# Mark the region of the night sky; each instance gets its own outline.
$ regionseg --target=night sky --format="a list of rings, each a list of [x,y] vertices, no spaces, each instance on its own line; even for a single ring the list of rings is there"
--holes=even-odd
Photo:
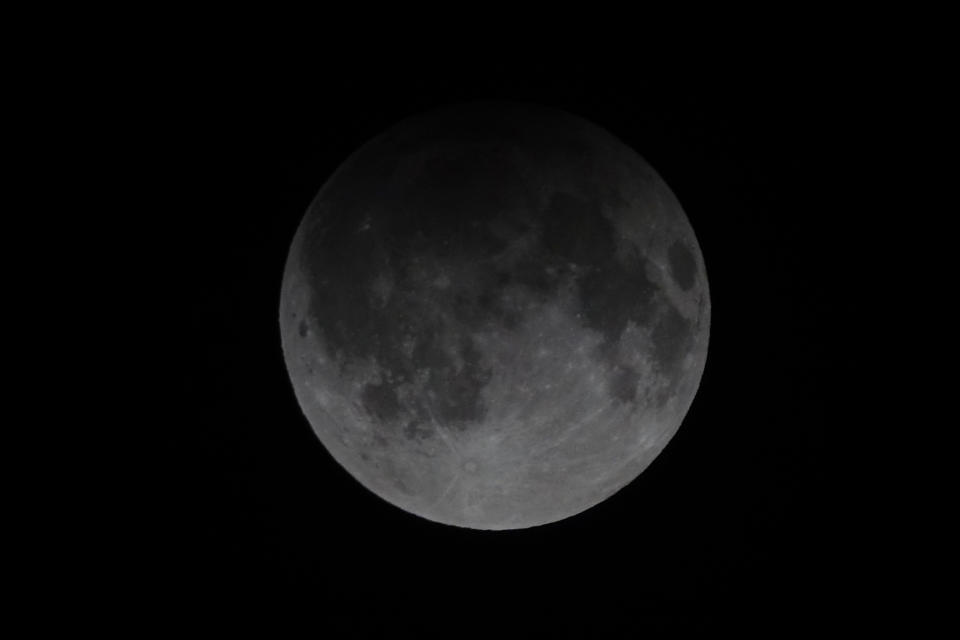
[[[831,194],[819,169],[825,123],[836,126],[827,87],[798,62],[697,68],[676,73],[642,73],[627,61],[448,59],[440,57],[338,61],[288,68],[211,56],[168,81],[177,91],[156,98],[177,159],[162,182],[178,189],[166,225],[175,230],[167,279],[177,303],[171,314],[180,338],[170,379],[177,423],[157,436],[169,462],[156,505],[158,540],[143,567],[144,583],[168,600],[173,613],[279,599],[299,603],[328,638],[357,633],[405,634],[440,630],[456,638],[459,629],[568,631],[576,636],[744,625],[775,630],[816,622],[837,604],[836,543],[824,462],[832,432],[842,420],[840,381],[852,371],[851,357],[835,347],[855,304],[831,286],[845,262],[844,232],[852,223],[825,204]],[[711,343],[700,390],[679,432],[659,457],[632,484],[594,508],[567,520],[529,530],[480,532],[439,525],[398,510],[364,488],[334,462],[311,430],[297,403],[284,365],[277,319],[282,271],[290,241],[312,197],[350,152],[403,117],[443,104],[474,98],[529,101],[568,110],[609,130],[648,160],[677,195],[699,239],[708,273],[712,302]]]

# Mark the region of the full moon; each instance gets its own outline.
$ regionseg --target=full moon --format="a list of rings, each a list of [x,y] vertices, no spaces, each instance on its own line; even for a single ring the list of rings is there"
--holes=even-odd
[[[317,436],[335,460],[366,488],[400,509],[435,522],[478,529],[517,529],[554,522],[590,509],[635,479],[661,452],[678,429],[698,389],[706,361],[710,321],[710,297],[703,258],[695,234],[674,193],[646,161],[606,130],[572,114],[538,106],[502,103],[451,106],[402,121],[353,153],[326,182],[307,210],[292,241],[284,271],[280,305],[280,329],[286,366],[301,408]]]

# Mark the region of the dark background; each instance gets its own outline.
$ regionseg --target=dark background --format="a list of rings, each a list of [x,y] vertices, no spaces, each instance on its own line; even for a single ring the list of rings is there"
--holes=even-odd
[[[156,180],[157,193],[170,199],[163,221],[171,239],[164,276],[171,298],[171,395],[174,424],[156,435],[166,455],[153,530],[162,531],[141,574],[147,594],[161,594],[172,615],[252,602],[296,603],[333,637],[370,632],[386,634],[551,629],[581,635],[749,625],[772,630],[820,624],[842,605],[844,577],[824,459],[829,440],[843,422],[842,385],[854,364],[837,345],[848,331],[855,304],[839,285],[856,252],[847,242],[853,219],[832,205],[833,188],[824,160],[844,155],[843,145],[831,133],[845,126],[834,83],[808,60],[752,59],[750,63],[701,64],[653,73],[640,64],[551,56],[548,63],[529,57],[325,59],[315,67],[207,55],[170,69],[152,103],[166,170]],[[711,344],[700,391],[678,434],[649,468],[630,485],[596,507],[567,520],[528,530],[484,533],[439,525],[398,510],[366,490],[333,461],[311,430],[297,403],[283,363],[278,322],[280,283],[289,243],[312,197],[349,153],[394,122],[430,107],[471,99],[518,99],[562,108],[602,125],[645,157],[674,189],[700,240],[712,294]]]

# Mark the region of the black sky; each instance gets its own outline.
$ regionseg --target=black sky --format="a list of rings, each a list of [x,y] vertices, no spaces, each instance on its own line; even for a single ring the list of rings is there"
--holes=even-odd
[[[167,80],[177,91],[156,96],[158,134],[168,135],[169,163],[156,188],[176,187],[166,224],[173,238],[167,282],[177,302],[170,319],[180,336],[172,382],[177,425],[158,436],[170,462],[155,512],[163,541],[143,567],[144,581],[170,598],[172,610],[290,593],[316,614],[318,629],[403,633],[430,629],[442,621],[497,630],[503,617],[517,618],[521,628],[557,627],[581,637],[613,631],[708,628],[720,623],[791,626],[791,621],[815,619],[836,604],[837,548],[823,460],[842,415],[839,384],[854,366],[835,346],[854,304],[833,286],[846,267],[843,241],[852,222],[830,206],[831,191],[821,158],[831,154],[823,130],[843,125],[831,102],[832,89],[802,63],[703,68],[653,74],[625,61],[450,59],[331,61],[291,69],[244,60],[236,65],[212,56]],[[289,242],[311,198],[348,154],[397,120],[430,107],[470,99],[519,99],[567,109],[604,127],[646,157],[676,193],[701,241],[712,297],[711,345],[701,389],[677,437],[636,481],[599,506],[569,520],[530,530],[490,533],[448,528],[404,513],[364,489],[333,461],[311,431],[297,404],[283,364],[277,318],[280,279]]]

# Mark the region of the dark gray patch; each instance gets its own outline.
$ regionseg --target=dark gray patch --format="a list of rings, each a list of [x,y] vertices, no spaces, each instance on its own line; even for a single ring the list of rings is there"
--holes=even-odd
[[[361,395],[362,402],[367,412],[382,422],[392,422],[399,416],[401,409],[395,390],[385,384],[368,384],[364,386]]]
[[[298,327],[298,332],[301,337],[306,337],[309,331],[308,323],[304,320],[301,320]]]
[[[549,153],[572,164],[575,163],[584,163],[585,159],[592,158],[594,154],[590,144],[585,140],[579,137],[570,135],[568,136],[553,136],[543,137],[537,141],[538,146],[543,147],[545,152]]]
[[[420,419],[415,419],[408,422],[404,427],[403,432],[406,438],[413,440],[422,440],[427,438],[432,435],[432,430],[428,427]]]
[[[376,313],[369,294],[370,284],[377,274],[387,271],[388,264],[382,238],[377,233],[353,234],[349,241],[343,241],[352,223],[342,218],[325,224],[318,222],[307,236],[302,255],[304,270],[310,280],[311,288],[309,317],[334,352],[342,352],[346,359],[376,357],[381,346],[376,338],[380,335],[386,319]]]
[[[603,215],[596,200],[586,200],[567,193],[557,192],[552,198],[544,213],[543,234],[543,243],[546,249],[562,259],[575,264],[590,265],[598,264],[609,260],[615,249],[614,228]]]
[[[602,333],[607,344],[615,344],[619,339],[628,322],[632,321],[641,326],[646,325],[652,318],[654,307],[653,302],[658,287],[647,278],[644,267],[628,270],[611,257],[584,276],[580,282],[580,297],[582,310],[588,327]],[[646,263],[645,257],[637,257],[641,266]]]
[[[411,495],[413,492],[399,476],[395,475],[396,473],[395,469],[391,468],[390,471],[394,476],[394,483],[396,487],[402,494],[407,495]]]
[[[421,175],[412,183],[404,188],[390,204],[392,215],[390,222],[391,247],[402,253],[428,251],[440,257],[489,257],[507,248],[503,238],[492,231],[494,227],[514,228],[520,221],[512,220],[508,212],[530,210],[532,196],[514,162],[495,146],[484,144],[449,149],[427,162]]]
[[[692,288],[695,282],[697,270],[696,261],[693,254],[682,241],[678,240],[672,244],[668,250],[668,258],[670,265],[672,277],[682,290],[687,291]]]
[[[536,296],[544,300],[553,296],[557,290],[560,280],[559,276],[567,271],[567,265],[554,254],[537,253],[517,262],[512,269],[498,273],[499,282],[502,287],[517,285],[525,287]]]
[[[419,337],[412,352],[412,361],[418,367],[426,369],[432,372],[436,372],[453,368],[453,363],[449,356],[444,350],[442,345],[439,339],[431,335]]]
[[[460,342],[458,353],[464,364],[458,371],[453,363],[444,353],[446,359],[431,368],[427,389],[432,399],[431,405],[433,412],[442,424],[460,428],[464,428],[470,424],[482,421],[486,415],[486,406],[482,398],[481,392],[492,376],[492,370],[482,365],[482,354],[478,351],[470,338],[464,336]]]
[[[674,395],[675,383],[672,383],[660,389],[654,394],[652,405],[658,409],[662,409]]]
[[[652,338],[655,358],[661,371],[673,380],[679,374],[683,358],[689,349],[692,340],[691,323],[682,316],[679,311],[672,306],[668,306],[665,313],[660,317],[652,332]]]
[[[490,286],[481,290],[479,294],[469,299],[463,298],[455,302],[455,312],[460,320],[468,324],[476,321],[487,322],[509,329],[515,328],[523,320],[519,309],[511,308],[509,304],[504,303],[498,286]]]
[[[633,402],[636,397],[637,386],[640,376],[634,369],[628,366],[621,365],[615,368],[609,380],[609,392],[612,397],[623,403]]]

